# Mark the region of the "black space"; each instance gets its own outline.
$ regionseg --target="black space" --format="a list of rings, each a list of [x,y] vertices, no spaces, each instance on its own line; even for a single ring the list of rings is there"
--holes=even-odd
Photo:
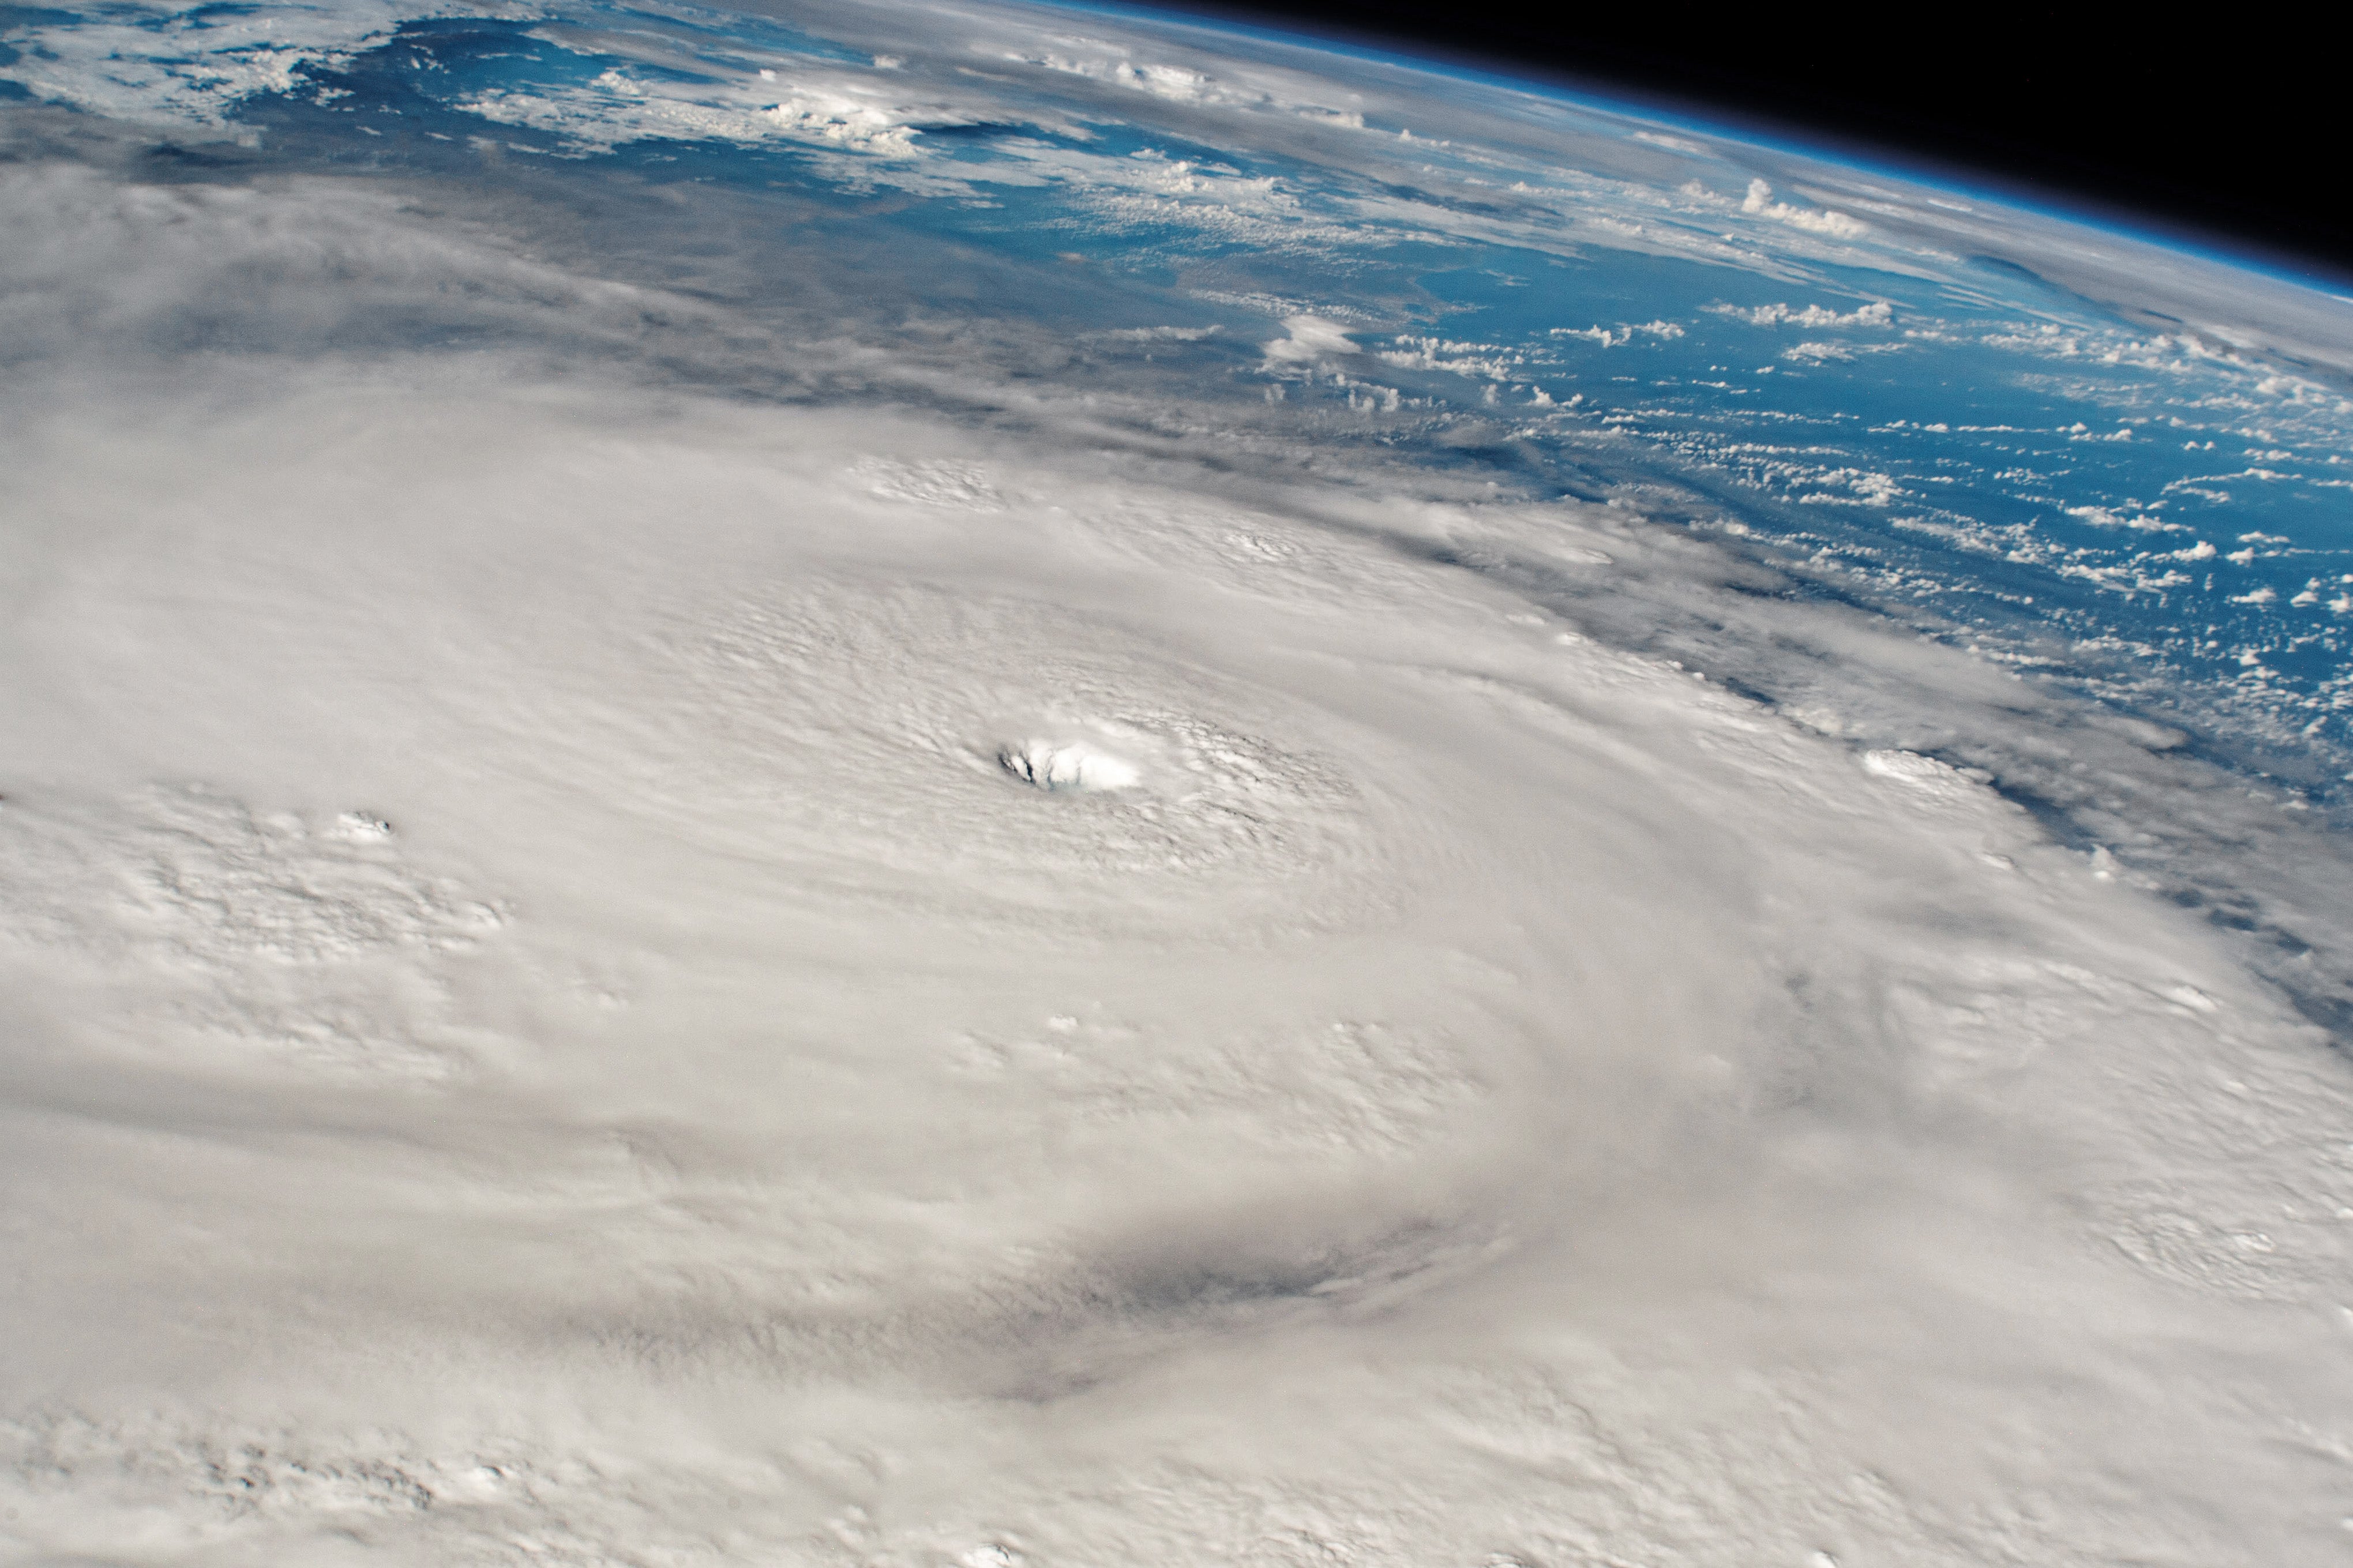
[[[1342,6],[1305,0],[1172,0],[1159,8],[1410,53],[1607,94],[1812,149],[1862,157],[2158,231],[2346,289],[2353,279],[2353,208],[2343,171],[2352,150],[2353,51],[2320,14],[2269,5],[2240,13],[2199,12],[2194,31],[2154,9],[2093,7],[2063,12],[1914,5],[1851,12],[1775,6],[1732,14],[1714,7],[1613,0],[1607,14],[1563,0],[1531,8],[1374,0]]]

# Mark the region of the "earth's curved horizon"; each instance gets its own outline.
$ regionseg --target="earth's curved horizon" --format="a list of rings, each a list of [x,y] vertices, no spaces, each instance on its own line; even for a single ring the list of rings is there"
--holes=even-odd
[[[2353,1542],[2353,898],[2344,813],[2353,805],[2353,301],[2207,254],[1556,89],[1143,12],[923,0],[758,5],[327,0],[0,10],[0,1105],[8,1184],[0,1542],[36,1563],[1649,1564],[2326,1563]]]

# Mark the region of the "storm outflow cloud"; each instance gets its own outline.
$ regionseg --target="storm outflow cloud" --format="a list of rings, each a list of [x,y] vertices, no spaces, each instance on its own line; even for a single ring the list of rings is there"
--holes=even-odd
[[[354,173],[288,142],[161,165],[137,113],[60,89],[11,113],[19,157],[0,180],[8,552],[0,632],[1,1150],[9,1192],[0,1529],[28,1561],[1010,1563],[2323,1562],[2342,1546],[2353,1082],[2329,1040],[2346,885],[2327,816],[2183,731],[1892,616],[1690,489],[1532,479],[1534,348],[1401,333],[1399,298],[1288,297],[1230,268],[1175,296],[1053,254],[1011,260],[942,243],[921,268],[809,195],[607,180],[594,157]],[[1349,80],[973,10],[996,61],[1149,109],[1397,140]],[[1721,219],[1788,230],[1749,299],[1673,321],[1578,302],[1562,351],[1624,356],[1740,331],[1760,359],[1841,331],[1860,363],[1917,309],[1816,289],[1806,268],[1845,231],[1729,184]],[[973,79],[839,19],[838,69],[981,126]],[[1250,172],[1125,155],[1143,187],[1069,199],[1175,211]],[[1273,186],[1233,195],[1238,225],[1291,224]],[[917,200],[877,143],[869,197]],[[2263,393],[2322,419],[2324,387]]]

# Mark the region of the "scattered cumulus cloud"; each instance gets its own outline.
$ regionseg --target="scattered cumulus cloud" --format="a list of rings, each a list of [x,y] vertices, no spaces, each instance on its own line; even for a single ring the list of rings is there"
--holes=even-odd
[[[1744,213],[1768,218],[1802,229],[1843,239],[1858,238],[1868,233],[1870,226],[1846,214],[1827,208],[1798,206],[1774,199],[1773,188],[1762,178],[1751,180],[1740,207]]]
[[[1710,307],[1718,313],[1728,315],[1759,327],[1792,325],[1808,329],[1888,327],[1893,323],[1893,307],[1888,301],[1872,301],[1844,312],[1815,303],[1796,309],[1783,302],[1747,308],[1722,305]]]
[[[1626,345],[1639,335],[1662,340],[1672,340],[1685,336],[1685,329],[1677,323],[1661,319],[1643,323],[1620,324],[1614,328],[1597,326],[1579,329],[1563,328],[1549,329],[1548,336],[1556,339],[1585,339],[1605,348]]]
[[[1268,342],[1262,353],[1270,363],[1303,363],[1332,357],[1345,357],[1360,352],[1345,325],[1314,315],[1300,314],[1288,317],[1282,322],[1287,336]]]
[[[301,90],[311,68],[334,66],[391,37],[403,23],[466,11],[438,0],[311,0],[249,7],[120,0],[87,17],[37,11],[22,12],[13,26],[0,21],[0,37],[15,39],[14,58],[0,66],[0,79],[13,80],[36,98],[132,121],[218,129],[248,99]]]
[[[738,83],[722,99],[705,83],[685,87],[658,79],[647,80],[619,67],[603,72],[586,86],[558,94],[493,89],[460,101],[459,107],[490,121],[553,132],[582,149],[603,151],[645,140],[723,141],[751,144],[779,139],[828,145],[875,156],[904,158],[916,153],[917,118],[933,126],[954,122],[955,116],[894,101],[854,81],[821,78],[779,86],[776,71],[765,69]]]

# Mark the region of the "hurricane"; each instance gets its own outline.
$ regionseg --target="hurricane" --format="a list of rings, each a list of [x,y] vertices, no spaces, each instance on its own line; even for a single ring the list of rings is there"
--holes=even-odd
[[[26,1564],[797,1564],[896,1568],[2336,1563],[2353,1537],[2353,304],[2298,279],[2094,219],[1503,74],[1153,11],[955,0],[304,0],[237,6],[131,0],[0,14],[0,1169],[6,1173],[0,1542]]]

